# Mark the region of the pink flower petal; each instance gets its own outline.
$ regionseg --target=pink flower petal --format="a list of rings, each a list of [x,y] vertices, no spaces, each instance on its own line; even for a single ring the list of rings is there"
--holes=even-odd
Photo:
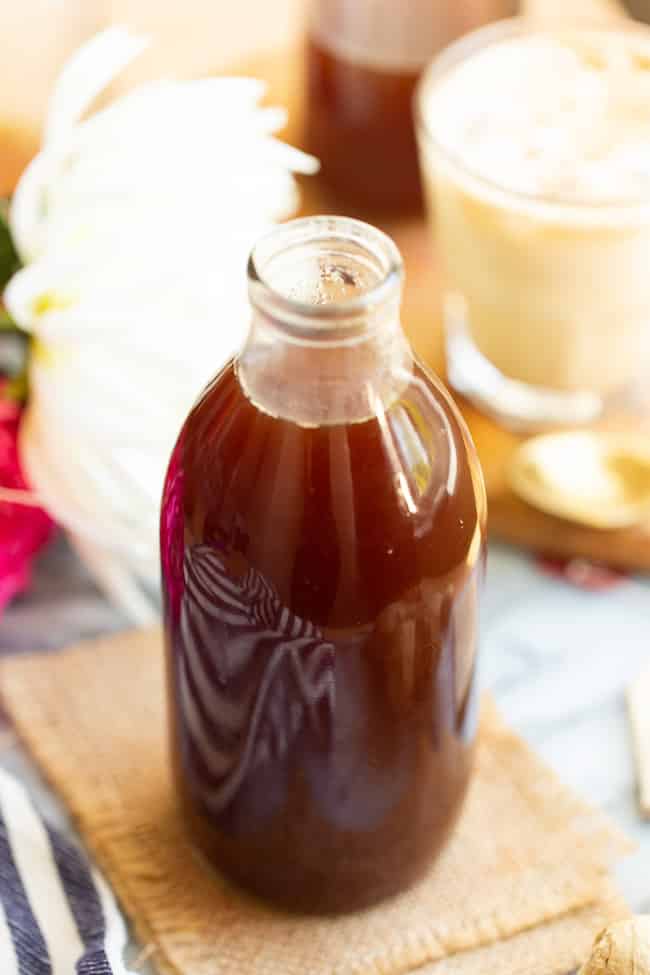
[[[35,556],[51,537],[54,527],[52,520],[43,509],[26,505],[0,501],[0,612],[13,597],[26,589],[29,584],[31,566]],[[20,466],[18,450],[18,435],[20,420],[20,411],[6,400],[0,399],[0,487],[15,489],[29,489]]]

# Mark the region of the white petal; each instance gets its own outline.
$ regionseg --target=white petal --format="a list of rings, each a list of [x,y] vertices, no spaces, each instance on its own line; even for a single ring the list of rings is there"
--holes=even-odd
[[[13,241],[22,262],[26,263],[34,259],[42,253],[46,231],[44,224],[44,195],[51,173],[51,162],[44,153],[39,153],[24,170],[13,195],[9,213],[9,221]]]
[[[66,63],[57,80],[49,104],[45,127],[44,142],[49,142],[65,137],[98,95],[126,66],[146,48],[149,43],[147,39],[131,33],[125,28],[115,26],[97,34],[79,48]]]
[[[37,337],[31,364],[31,400],[24,436],[28,469],[36,487],[62,522],[85,538],[153,565],[157,550],[157,511],[166,462],[181,424],[199,392],[242,343],[250,320],[245,269],[247,256],[256,239],[296,208],[299,194],[293,172],[315,172],[318,161],[271,137],[287,121],[284,110],[258,106],[266,87],[255,79],[215,78],[200,81],[147,83],[84,121],[78,119],[101,88],[144,44],[120,30],[105,33],[82,49],[66,68],[53,101],[47,144],[20,180],[11,212],[12,230],[26,267],[15,275],[6,290],[6,303],[17,321]]]

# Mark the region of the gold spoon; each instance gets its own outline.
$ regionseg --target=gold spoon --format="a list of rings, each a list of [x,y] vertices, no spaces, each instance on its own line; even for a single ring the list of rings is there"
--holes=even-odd
[[[612,529],[628,527],[650,520],[650,435],[586,431],[571,431],[534,437],[524,442],[513,454],[507,472],[509,485],[521,498],[534,507],[561,518],[599,529]]]

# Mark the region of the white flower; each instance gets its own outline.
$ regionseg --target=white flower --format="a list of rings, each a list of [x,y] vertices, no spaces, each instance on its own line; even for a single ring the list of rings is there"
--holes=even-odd
[[[146,44],[123,29],[111,28],[84,45],[65,67],[52,95],[42,149],[21,178],[10,209],[11,230],[24,266],[9,283],[4,298],[11,315],[36,338],[30,369],[31,398],[20,449],[33,486],[57,519],[67,526],[103,581],[125,601],[127,575],[134,573],[153,587],[158,573],[158,508],[166,463],[181,423],[199,392],[242,342],[249,319],[245,272],[247,255],[257,238],[296,209],[298,198],[292,171],[314,172],[317,161],[271,138],[286,120],[284,111],[258,107],[265,85],[252,79],[228,78],[147,83],[89,118],[82,119],[94,98]],[[134,594],[130,609],[142,619],[145,615]]]

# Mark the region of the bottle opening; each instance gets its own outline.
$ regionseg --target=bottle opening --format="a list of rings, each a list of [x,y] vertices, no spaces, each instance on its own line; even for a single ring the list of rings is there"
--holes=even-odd
[[[359,422],[373,415],[378,401],[387,406],[411,379],[412,357],[400,325],[399,308],[403,265],[397,248],[383,232],[357,220],[328,216],[295,220],[277,228],[256,246],[249,261],[249,289],[254,312],[247,342],[236,362],[237,374],[246,396],[263,412],[306,426]]]
[[[399,299],[403,271],[400,254],[392,240],[376,228],[357,220],[339,217],[319,216],[295,220],[281,226],[258,243],[251,256],[248,271],[251,300],[254,306],[283,326],[307,333],[330,328],[358,324],[381,304]]]

